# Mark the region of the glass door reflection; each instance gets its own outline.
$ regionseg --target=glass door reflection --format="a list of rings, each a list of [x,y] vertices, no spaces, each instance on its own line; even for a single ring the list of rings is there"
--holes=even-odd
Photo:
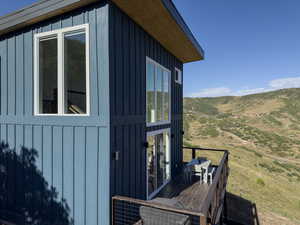
[[[148,190],[148,197],[150,198],[164,186],[170,179],[171,168],[170,165],[170,148],[169,131],[163,131],[159,132],[155,132],[154,134],[149,133],[148,137],[147,160],[147,168]]]

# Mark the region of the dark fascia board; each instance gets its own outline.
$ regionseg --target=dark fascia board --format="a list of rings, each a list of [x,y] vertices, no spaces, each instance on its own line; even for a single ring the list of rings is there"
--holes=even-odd
[[[189,28],[180,14],[177,9],[172,0],[162,0],[163,3],[165,7],[169,12],[175,20],[177,24],[181,27],[182,30],[187,36],[202,57],[203,60],[204,58],[205,52],[198,42]]]
[[[96,2],[100,0],[40,0],[40,1],[20,10],[4,16],[0,17],[0,35],[2,35],[22,28],[42,21],[73,10],[87,5]]]

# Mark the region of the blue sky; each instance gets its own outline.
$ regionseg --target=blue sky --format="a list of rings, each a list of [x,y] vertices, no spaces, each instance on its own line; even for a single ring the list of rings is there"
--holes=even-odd
[[[174,2],[194,34],[206,52],[206,57],[204,61],[186,64],[184,68],[184,96],[202,96],[240,95],[291,87],[300,87],[300,1],[295,0],[185,0],[174,0]],[[23,0],[21,1],[8,1],[0,7],[0,16],[5,14],[34,2],[34,0]]]
[[[283,88],[292,87],[300,87],[300,1],[296,0],[193,0],[186,1],[179,0],[174,0],[177,7],[206,52],[206,58],[203,62],[198,62],[185,65],[185,69],[184,92],[186,96],[207,96],[230,95],[239,95]]]

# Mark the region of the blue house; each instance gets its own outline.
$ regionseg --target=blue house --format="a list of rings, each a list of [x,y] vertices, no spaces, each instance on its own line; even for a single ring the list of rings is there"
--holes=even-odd
[[[0,18],[0,55],[1,97],[0,136],[1,140],[0,165],[0,224],[61,225],[89,225],[132,224],[141,221],[139,213],[129,220],[131,204],[135,204],[136,210],[165,191],[166,187],[170,186],[182,169],[183,161],[182,134],[184,134],[182,125],[183,75],[183,63],[195,61],[203,59],[203,51],[175,7],[171,0],[41,0],[31,6]],[[227,174],[227,154],[219,166],[210,190],[205,195],[206,209],[190,216],[197,219],[191,224],[205,224],[210,221],[219,220],[222,211]],[[197,149],[189,149],[193,157],[197,157]],[[188,214],[194,210],[182,209],[181,214]],[[165,210],[178,213],[178,210],[169,208]],[[212,207],[213,204],[213,218],[209,213]],[[151,206],[162,210],[162,206]],[[218,201],[212,199],[217,195]]]

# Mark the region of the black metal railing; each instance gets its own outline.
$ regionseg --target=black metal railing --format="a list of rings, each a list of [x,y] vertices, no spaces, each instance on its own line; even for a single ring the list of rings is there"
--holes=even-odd
[[[113,212],[112,219],[112,225],[142,225],[143,223],[140,216],[140,207],[148,207],[156,209],[164,213],[169,213],[182,214],[188,216],[191,222],[191,225],[200,225],[200,220],[203,215],[198,212],[194,212],[187,210],[178,209],[173,207],[169,207],[158,203],[149,202],[141,200],[120,196],[114,196],[112,199]],[[168,217],[169,222],[173,219]]]

